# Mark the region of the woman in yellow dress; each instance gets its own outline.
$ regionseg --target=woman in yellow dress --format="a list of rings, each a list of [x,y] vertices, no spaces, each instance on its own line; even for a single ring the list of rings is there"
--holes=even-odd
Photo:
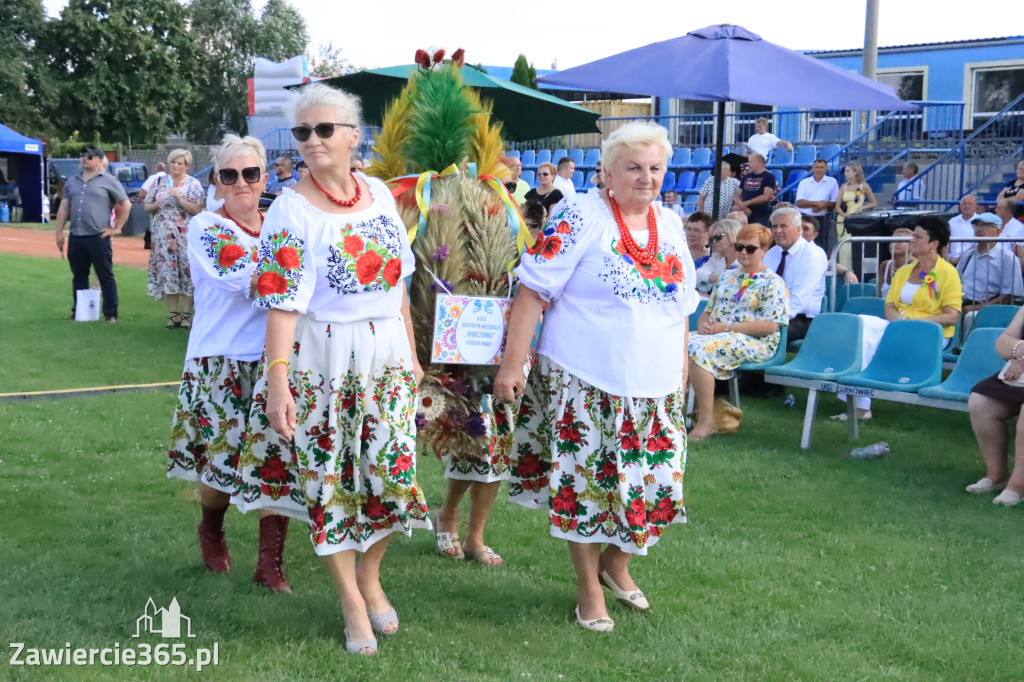
[[[840,186],[839,193],[840,199],[835,208],[836,213],[837,239],[840,241],[850,236],[845,224],[845,218],[878,206],[871,188],[865,180],[863,168],[859,162],[853,161],[847,164],[844,171],[846,181]],[[847,269],[852,269],[852,251],[849,244],[839,250],[838,262]]]

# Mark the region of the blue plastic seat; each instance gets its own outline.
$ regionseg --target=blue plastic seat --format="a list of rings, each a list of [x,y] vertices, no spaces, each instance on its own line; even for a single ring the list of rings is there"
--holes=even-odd
[[[569,153],[569,157],[574,161],[575,165],[580,166],[584,166],[584,150],[576,148],[578,149],[572,149]]]
[[[767,165],[774,167],[783,167],[792,165],[794,157],[794,151],[781,147],[775,147],[770,153]]]
[[[776,184],[777,188],[781,188],[783,185],[783,174],[782,170],[776,168],[772,168],[767,170],[774,176],[776,180]]]
[[[570,156],[566,149],[555,149],[551,154],[551,162],[556,164],[564,157]]]
[[[535,150],[530,149],[522,151],[521,162],[523,168],[536,168],[536,154]]]
[[[678,175],[677,181],[675,186],[675,190],[680,193],[694,189],[696,181],[695,172],[687,170],[688,171],[681,171]]]
[[[949,345],[945,350],[943,354],[943,362],[949,365],[953,365],[958,361],[960,353],[959,352],[961,346],[962,328],[962,316],[958,316],[954,328],[954,332]]]
[[[663,182],[661,188],[661,193],[664,194],[666,192],[674,189],[676,185],[676,175],[673,171],[669,171],[664,174]]]
[[[978,382],[998,372],[1005,362],[995,349],[995,342],[1003,330],[999,328],[985,328],[972,331],[964,345],[960,358],[950,375],[938,386],[922,388],[918,393],[923,397],[961,402],[967,402],[970,392]]]
[[[790,187],[791,189],[786,192],[786,196],[781,198],[787,201],[795,201],[795,197],[797,189],[796,185],[801,181],[810,175],[809,171],[802,169],[797,169],[790,171],[785,181],[785,187]]]
[[[513,149],[514,150],[509,150],[506,155],[511,158],[520,158],[521,154],[519,150]]]
[[[844,282],[840,282],[837,287],[836,294],[836,299],[832,309],[836,311],[844,311],[844,304],[848,298],[857,297],[876,297],[877,293],[877,289],[874,285],[863,283],[856,283],[852,284]]]
[[[733,404],[740,408],[740,400],[738,380],[738,373],[742,371],[761,371],[784,364],[786,359],[788,336],[788,325],[782,325],[780,328],[780,340],[775,354],[767,360],[762,362],[744,363],[737,368],[729,379],[729,384],[730,396]]]
[[[793,165],[800,167],[811,167],[814,161],[817,157],[817,151],[815,145],[801,145],[796,148],[793,163]]]
[[[689,215],[697,210],[697,196],[691,195],[684,200],[683,205],[683,210],[686,215]]]
[[[521,174],[521,179],[525,182],[532,188],[536,188],[536,179],[534,170],[524,170]]]
[[[594,179],[598,171],[594,170],[587,173],[585,181],[585,188],[588,189],[593,186],[595,186]]]
[[[598,148],[589,148],[586,153],[583,165],[587,167],[595,167],[600,160],[601,156],[601,150]]]
[[[580,191],[585,189],[584,181],[585,179],[583,171],[579,170],[575,170],[573,174],[572,179],[573,185],[575,190]]]
[[[690,163],[685,165],[694,168],[711,168],[711,150],[708,148],[698,148],[692,152]]]
[[[675,150],[673,156],[669,164],[669,168],[682,168],[690,165],[692,150],[688,147],[680,147]]]
[[[841,312],[849,314],[874,316],[885,320],[885,300],[877,297],[855,296],[847,298],[843,304]]]
[[[708,302],[706,299],[701,299],[695,311],[691,313],[688,319],[690,332],[696,332],[699,318],[706,307]]]
[[[991,304],[983,307],[977,312],[971,327],[973,335],[973,330],[981,328],[996,328],[1003,330],[1009,325],[1013,318],[1021,307],[1012,305]]]
[[[552,156],[551,151],[546,149],[541,150],[537,151],[536,158],[536,165],[538,166],[543,163],[552,163]]]
[[[781,376],[812,380],[833,381],[860,371],[862,362],[862,346],[863,322],[859,316],[840,313],[822,313],[813,318],[803,343],[795,358],[788,363],[766,369],[765,376]]]
[[[942,327],[932,322],[921,320],[901,320],[886,327],[877,349],[868,366],[860,371],[842,378],[839,383],[885,391],[916,393],[922,388],[940,385],[942,369]]]
[[[839,164],[839,160],[838,156],[841,148],[841,146],[837,144],[827,144],[822,147],[819,156],[827,161],[829,165],[828,173],[836,173],[840,171]]]
[[[694,193],[698,195],[701,188],[702,188],[707,179],[711,177],[711,170],[702,170],[697,176],[696,181],[694,185]]]

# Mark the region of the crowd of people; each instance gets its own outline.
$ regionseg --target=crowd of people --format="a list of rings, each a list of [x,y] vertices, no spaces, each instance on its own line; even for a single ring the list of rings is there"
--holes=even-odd
[[[210,206],[198,180],[186,174],[192,158],[185,149],[169,154],[166,174],[145,191],[144,207],[154,215],[148,293],[168,302],[168,326],[191,328],[166,463],[168,474],[200,484],[199,538],[203,563],[214,573],[232,570],[224,520],[231,505],[261,515],[256,582],[277,593],[292,590],[281,561],[290,519],[300,519],[340,598],[349,653],[374,654],[378,636],[396,635],[400,617],[379,583],[382,563],[394,535],[432,529],[441,555],[499,566],[503,558],[484,543],[483,530],[502,481],[507,481],[511,501],[547,514],[549,535],[567,541],[576,581],[575,621],[583,628],[604,633],[615,628],[602,588],[628,609],[647,611],[651,603],[630,572],[631,558],[646,555],[671,525],[687,522],[683,487],[689,443],[715,436],[714,383],[746,362],[766,361],[778,351],[784,327],[790,340],[801,339],[822,309],[829,258],[814,240],[825,215],[852,216],[876,203],[859,165],[850,162],[839,187],[820,158],[798,191],[796,205],[774,204],[776,185],[764,166],[767,151],[787,144],[758,127],[745,175],[724,162],[718,214],[714,212],[713,187],[701,188],[701,210],[683,219],[658,196],[672,148],[663,127],[626,123],[605,140],[595,187],[578,195],[570,183],[572,160],[539,166],[537,189],[526,188],[518,159],[507,158],[506,186],[535,233],[545,224],[558,232],[558,249],[527,248],[514,271],[518,286],[490,408],[508,415],[495,437],[514,439],[512,461],[482,478],[451,476],[441,514],[432,522],[417,474],[417,386],[423,376],[416,335],[405,284],[416,267],[409,236],[387,185],[364,174],[354,155],[362,131],[359,99],[322,84],[299,90],[292,114],[302,169],[295,180],[290,158],[280,157],[268,175],[266,151],[256,138],[226,135],[213,163],[216,206]],[[963,310],[1024,295],[1016,246],[981,241],[973,248],[950,249],[950,227],[937,218],[921,217],[882,267],[877,286],[886,300],[884,325],[917,318],[940,324],[948,341]],[[117,320],[117,295],[110,269],[110,238],[128,217],[125,191],[102,174],[99,149],[82,154],[83,176],[68,182],[57,223],[57,246],[64,249],[64,225],[71,220],[68,254],[76,290],[93,265],[100,276],[107,319]],[[1024,494],[1024,465],[1008,472],[1005,421],[1021,412],[1023,391],[992,378],[978,385],[969,406],[987,470],[969,492],[1001,492],[995,502],[1016,505]],[[974,197],[964,197],[958,229],[984,239],[1007,233],[1014,203],[1024,191],[1024,162],[1002,195],[998,214],[977,212]],[[1018,314],[997,345],[1014,380],[1024,375],[1024,312]],[[464,544],[458,532],[458,503],[468,490],[473,508]],[[686,387],[695,391],[695,425],[686,433]],[[277,196],[264,218],[258,202],[268,188]],[[853,282],[852,264],[841,254],[835,267]],[[702,297],[708,301],[692,334],[688,324]]]

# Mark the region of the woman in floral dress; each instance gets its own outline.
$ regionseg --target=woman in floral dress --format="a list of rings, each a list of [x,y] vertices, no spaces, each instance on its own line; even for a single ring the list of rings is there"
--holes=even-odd
[[[168,172],[163,181],[157,184],[145,199],[144,208],[147,213],[156,214],[151,227],[151,244],[147,293],[157,300],[166,299],[169,312],[168,328],[191,328],[193,305],[193,284],[191,279],[187,249],[187,226],[190,218],[204,209],[205,194],[199,181],[185,173],[192,161],[192,154],[186,149],[175,149],[168,156]]]
[[[423,372],[416,357],[404,280],[415,268],[409,240],[389,190],[382,182],[349,172],[349,157],[360,136],[359,99],[322,85],[304,87],[296,96],[294,135],[311,174],[280,195],[268,212],[260,241],[256,304],[268,308],[265,353],[256,385],[246,443],[241,457],[238,501],[242,509],[269,509],[308,521],[315,552],[322,557],[341,598],[348,651],[372,655],[378,647],[373,633],[391,635],[398,630],[398,617],[380,586],[378,568],[395,531],[410,535],[412,527],[430,528],[424,496],[416,481],[415,424],[416,385]]]
[[[734,246],[739,266],[722,274],[711,293],[707,307],[698,320],[697,334],[691,337],[688,344],[690,382],[694,389],[699,420],[690,433],[690,441],[702,440],[715,432],[713,409],[715,379],[724,379],[742,363],[767,361],[776,353],[780,339],[780,326],[789,323],[789,295],[783,279],[763,265],[763,257],[772,243],[771,232],[762,226],[751,223],[739,231]]]
[[[688,317],[698,304],[693,264],[678,215],[654,207],[672,149],[662,127],[631,122],[611,134],[601,151],[607,189],[558,203],[535,245],[524,254],[517,272],[521,287],[513,307],[504,359],[495,382],[495,397],[508,402],[523,395],[516,428],[515,460],[509,487],[513,502],[548,511],[552,536],[567,540],[577,576],[577,622],[586,629],[609,632],[615,625],[608,615],[601,587],[603,583],[625,606],[645,611],[650,605],[629,574],[630,556],[645,555],[669,524],[686,522],[683,491],[686,444],[684,417],[685,349]],[[547,302],[536,360],[527,380],[522,369],[543,302]]]
[[[202,516],[198,530],[204,563],[211,572],[226,573],[233,567],[225,538],[224,517],[238,482],[237,463],[248,420],[253,389],[263,348],[266,312],[251,305],[255,289],[256,255],[262,217],[257,206],[266,184],[266,152],[256,138],[227,135],[214,161],[214,171],[221,177],[222,206],[215,212],[202,212],[189,222],[188,249],[195,285],[196,317],[189,339],[182,380],[172,426],[172,445],[168,454],[168,476],[199,482]],[[253,580],[274,592],[292,592],[281,567],[288,518],[267,513],[260,521],[259,558]]]

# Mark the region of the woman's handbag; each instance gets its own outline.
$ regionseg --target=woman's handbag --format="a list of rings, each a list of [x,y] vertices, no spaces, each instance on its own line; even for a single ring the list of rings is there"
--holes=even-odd
[[[738,431],[743,413],[741,409],[733,405],[723,398],[716,398],[713,407],[715,427],[719,433],[730,433]]]

